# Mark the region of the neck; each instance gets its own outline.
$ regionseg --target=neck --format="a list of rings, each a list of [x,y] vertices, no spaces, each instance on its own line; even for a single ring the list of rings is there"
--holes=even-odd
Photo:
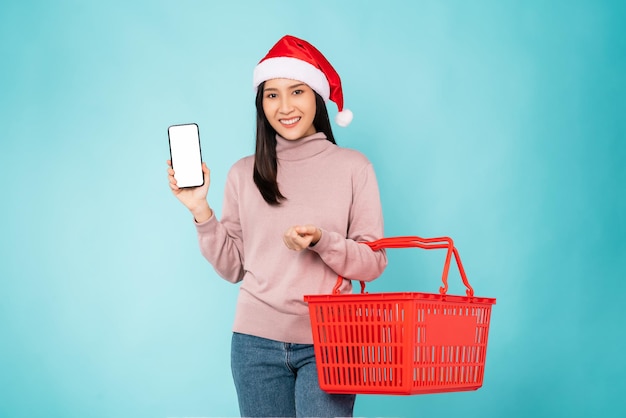
[[[301,160],[318,154],[334,144],[327,139],[325,134],[320,132],[295,140],[288,140],[276,134],[276,139],[277,143],[276,147],[277,157],[280,160]]]

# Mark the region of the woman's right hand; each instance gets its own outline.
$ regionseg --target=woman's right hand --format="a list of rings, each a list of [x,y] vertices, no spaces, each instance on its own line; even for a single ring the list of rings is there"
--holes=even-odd
[[[169,185],[173,193],[178,199],[192,214],[197,223],[201,223],[209,219],[212,215],[212,211],[209,206],[207,200],[207,196],[210,183],[210,170],[203,161],[202,165],[202,169],[204,177],[204,183],[202,186],[190,188],[178,188],[176,179],[174,177],[174,171],[171,164],[171,160],[167,160]]]

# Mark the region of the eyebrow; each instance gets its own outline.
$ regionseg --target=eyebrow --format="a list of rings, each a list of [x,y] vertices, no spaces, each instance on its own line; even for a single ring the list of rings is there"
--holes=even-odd
[[[299,83],[292,85],[286,88],[289,89],[293,89],[305,85],[305,83]],[[279,91],[277,90],[279,89],[270,87],[268,88],[264,88],[264,91]]]

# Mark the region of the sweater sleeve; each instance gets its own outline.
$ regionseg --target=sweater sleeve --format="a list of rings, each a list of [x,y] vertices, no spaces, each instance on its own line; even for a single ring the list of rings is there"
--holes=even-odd
[[[244,262],[241,223],[239,217],[238,202],[235,184],[236,180],[231,169],[226,183],[222,208],[223,215],[221,221],[218,221],[214,213],[210,219],[200,224],[196,223],[200,250],[202,254],[222,278],[232,283],[236,283],[242,280],[245,272],[244,267]]]
[[[339,275],[347,279],[366,281],[372,281],[381,275],[387,265],[387,258],[385,250],[374,251],[361,242],[376,240],[383,237],[384,230],[382,210],[377,180],[372,165],[369,163],[353,176],[353,200],[350,212],[347,236],[335,231],[322,230],[321,240],[309,250],[318,253],[322,260]]]

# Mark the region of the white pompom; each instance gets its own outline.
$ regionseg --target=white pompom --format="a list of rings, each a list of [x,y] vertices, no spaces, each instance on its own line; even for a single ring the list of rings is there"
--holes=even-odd
[[[339,126],[343,127],[347,127],[351,122],[353,118],[353,112],[348,109],[344,109],[336,115],[335,121]]]

